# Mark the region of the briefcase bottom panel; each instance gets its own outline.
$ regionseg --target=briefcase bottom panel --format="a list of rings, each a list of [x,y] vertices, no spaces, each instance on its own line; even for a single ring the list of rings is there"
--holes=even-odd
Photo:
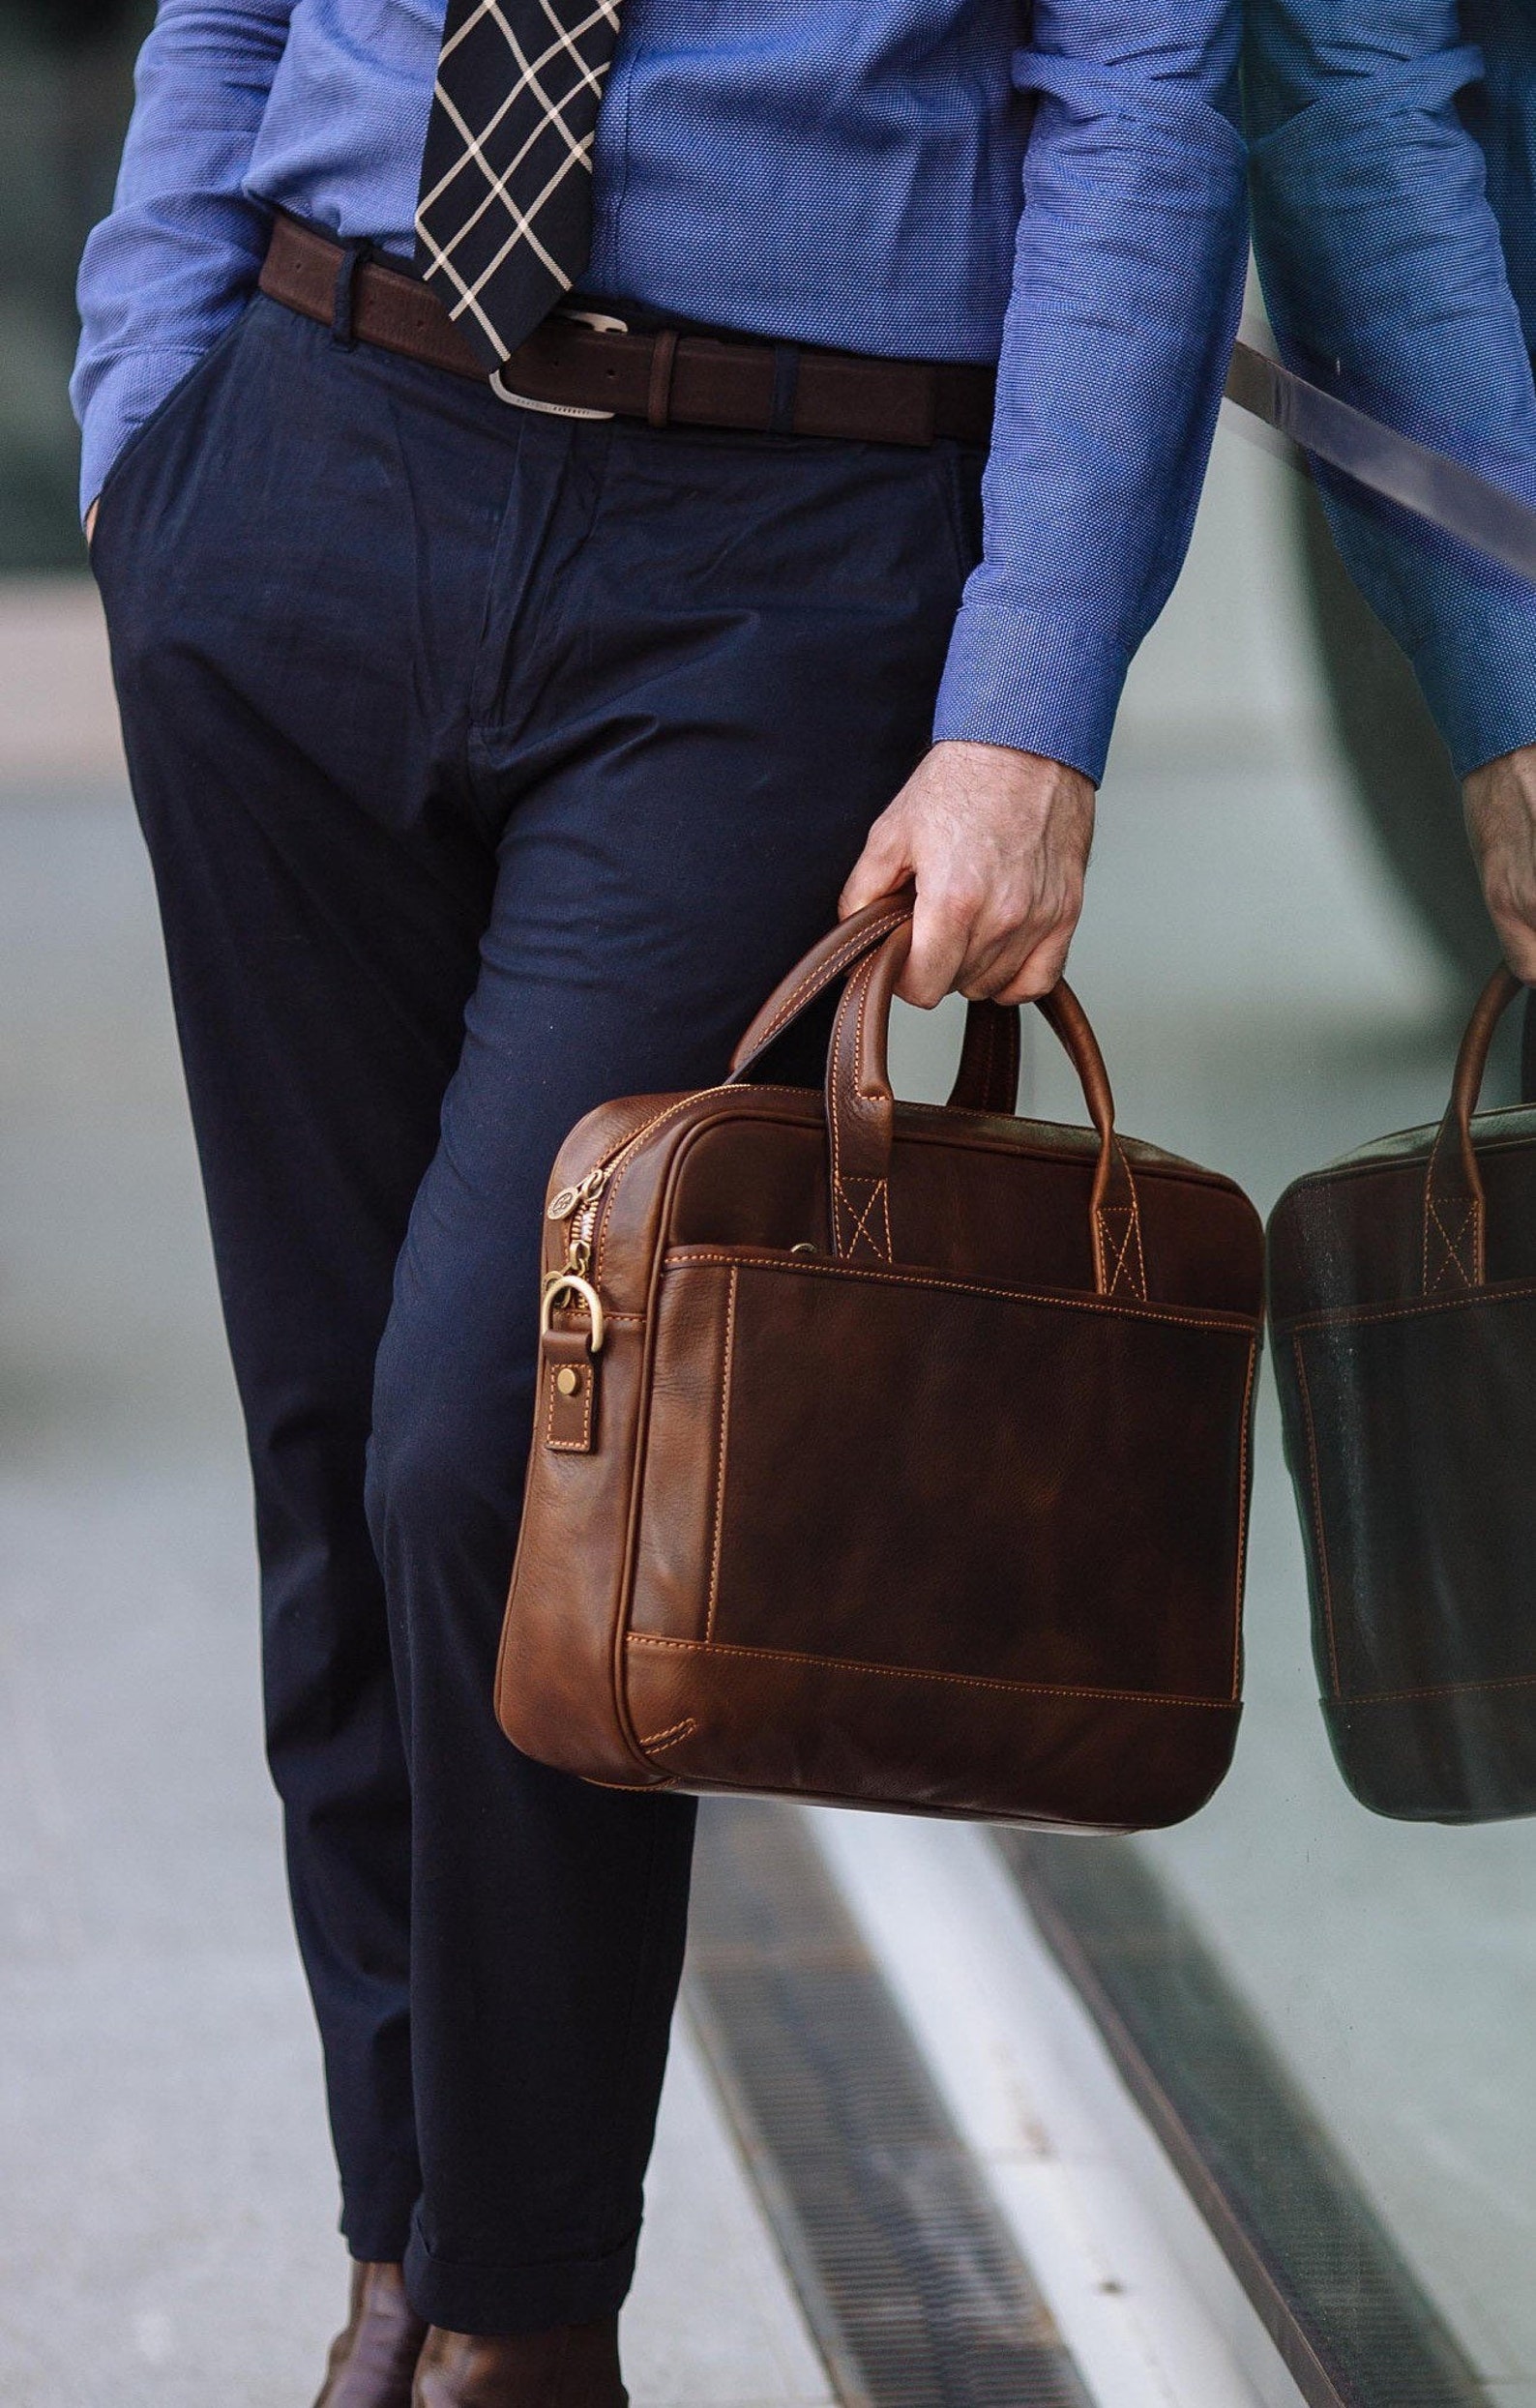
[[[658,1310],[648,1443],[629,1629],[639,1634],[946,1676],[958,1704],[967,1683],[1002,1682],[1219,1703],[1234,1699],[1254,1333],[1230,1320],[977,1290],[918,1271],[851,1272],[832,1263],[702,1251],[668,1258]]]
[[[739,1791],[903,1811],[1086,1830],[1160,1829],[1195,1813],[1213,1793],[1230,1765],[1241,1709],[974,1687],[960,1692],[940,1679],[722,1647],[635,1636],[625,1648],[630,1720],[658,1771],[683,1789]]]
[[[1529,1370],[1536,1354],[1536,1292],[1522,1286],[1309,1324],[1281,1342],[1277,1359],[1287,1443],[1308,1544],[1319,1676],[1330,1694],[1364,1701],[1419,1693],[1419,1714],[1433,1717],[1433,1693],[1488,1682],[1536,1683],[1536,1389]]]
[[[1394,1819],[1459,1824],[1508,1819],[1536,1814],[1536,1681],[1452,1689],[1412,1697],[1360,1700],[1324,1697],[1321,1705],[1334,1755],[1351,1791],[1370,1810]]]

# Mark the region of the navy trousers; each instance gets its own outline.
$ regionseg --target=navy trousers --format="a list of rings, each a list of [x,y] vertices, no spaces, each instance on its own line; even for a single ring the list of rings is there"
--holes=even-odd
[[[347,2243],[359,2258],[404,2258],[416,2308],[442,2326],[483,2333],[601,2316],[627,2291],[685,1931],[693,1804],[606,1793],[519,1757],[493,1723],[490,1683],[530,1432],[541,1204],[556,1144],[601,1099],[709,1083],[771,984],[826,924],[869,825],[923,752],[948,634],[979,536],[979,458],[967,454],[575,421],[511,409],[485,389],[334,337],[260,298],[125,452],[105,488],[95,541],[134,792],[154,866],[228,1333],[255,1474],[270,1762],[283,1805],[294,1919],[321,2032]]]

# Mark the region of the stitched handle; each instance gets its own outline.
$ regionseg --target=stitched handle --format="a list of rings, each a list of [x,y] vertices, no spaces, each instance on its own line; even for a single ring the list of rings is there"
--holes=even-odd
[[[905,910],[897,925],[861,956],[846,983],[836,1018],[828,1060],[827,1090],[834,1250],[841,1258],[890,1261],[894,1258],[888,1186],[896,1109],[887,1065],[888,1024],[893,994],[911,943],[910,910]],[[1145,1301],[1146,1285],[1136,1186],[1114,1128],[1114,1101],[1103,1057],[1085,1013],[1065,982],[1037,1004],[1076,1068],[1101,1145],[1089,1206],[1096,1292],[1106,1297],[1125,1293]]]
[[[1433,1147],[1427,1168],[1424,1220],[1424,1282],[1426,1294],[1482,1286],[1486,1276],[1486,1198],[1471,1130],[1495,1028],[1505,1010],[1523,990],[1521,984],[1502,962],[1484,989],[1472,1013],[1459,1051],[1449,1104]]]
[[[846,976],[852,967],[912,910],[911,888],[878,899],[828,931],[783,980],[754,1017],[730,1058],[730,1077],[742,1081],[778,1037],[838,978]],[[957,1107],[1010,1114],[1016,1109],[1020,1071],[1019,1013],[979,1000],[968,1007],[960,1064],[949,1101]]]
[[[828,931],[783,979],[750,1024],[730,1058],[730,1079],[741,1081],[773,1042],[838,978],[845,975],[859,959],[911,913],[913,896],[909,889],[873,901]]]

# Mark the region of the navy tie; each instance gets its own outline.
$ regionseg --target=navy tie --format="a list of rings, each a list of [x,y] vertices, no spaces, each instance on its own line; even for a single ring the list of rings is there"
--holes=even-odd
[[[417,221],[419,270],[491,368],[498,367],[549,311],[588,263],[592,229],[592,152],[602,92],[617,41],[621,0],[450,0],[426,146]]]

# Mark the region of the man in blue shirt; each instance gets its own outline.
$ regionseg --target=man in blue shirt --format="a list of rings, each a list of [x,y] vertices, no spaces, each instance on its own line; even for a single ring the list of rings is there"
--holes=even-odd
[[[256,1476],[271,1763],[284,1805],[294,1916],[321,2028],[356,2297],[322,2396],[331,2408],[622,2401],[612,2326],[630,2277],[686,1912],[692,1806],[590,1789],[514,1755],[491,1724],[491,1674],[531,1419],[542,1188],[566,1129],[604,1098],[707,1083],[771,983],[839,910],[915,879],[908,998],[1038,996],[1058,977],[1080,902],[1095,792],[1126,667],[1178,571],[1202,476],[1242,285],[1244,208],[1231,0],[163,0],[143,56],[117,201],[81,271],[83,497],[107,609],[133,787],[154,860],[224,1305]]]

